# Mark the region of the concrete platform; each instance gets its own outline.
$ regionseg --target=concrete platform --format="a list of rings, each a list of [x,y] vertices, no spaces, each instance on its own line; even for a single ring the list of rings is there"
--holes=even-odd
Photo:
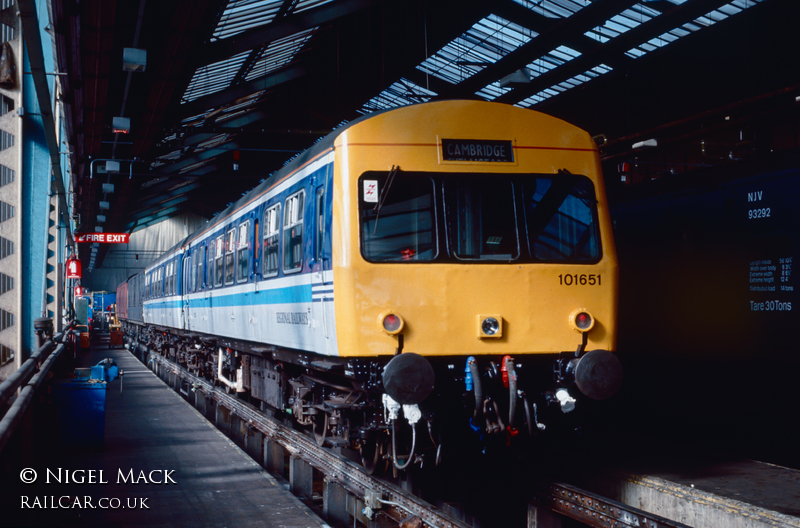
[[[575,485],[598,494],[695,528],[800,528],[800,470],[771,464],[725,456],[710,451],[631,438],[617,438],[591,444],[596,451],[579,453],[584,461],[580,474],[568,479]]]
[[[23,487],[18,510],[2,512],[0,526],[72,526],[161,527],[190,526],[215,527],[327,527],[312,510],[297,499],[282,485],[125,349],[100,346],[83,353],[78,359],[80,366],[94,365],[106,358],[112,358],[124,372],[121,392],[120,379],[109,383],[106,392],[104,449],[100,450],[65,450],[54,444],[52,451],[43,454],[42,462],[29,468],[36,471],[36,483]]]

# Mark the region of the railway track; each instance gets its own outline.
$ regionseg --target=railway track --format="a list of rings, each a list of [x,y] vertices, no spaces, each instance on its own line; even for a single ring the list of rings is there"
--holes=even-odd
[[[266,415],[252,405],[224,392],[203,379],[197,377],[179,365],[152,351],[146,351],[147,363],[157,374],[175,389],[188,395],[191,390],[224,409],[244,423],[246,428],[259,433],[268,441],[278,445],[293,459],[301,460],[324,476],[324,484],[328,489],[337,486],[350,497],[345,500],[339,499],[339,505],[323,504],[323,511],[350,526],[356,521],[371,528],[391,526],[445,528],[472,528],[472,525],[461,520],[392,483],[368,474],[356,463],[317,445],[313,439]],[[600,528],[681,528],[686,526],[563,483],[541,481],[535,486],[536,492],[529,499],[528,526],[551,526],[552,519],[564,516],[577,520],[585,525]],[[322,501],[329,501],[326,493]]]
[[[324,475],[327,482],[339,485],[365,505],[360,513],[366,517],[386,516],[398,522],[411,518],[417,519],[426,526],[442,528],[470,528],[468,525],[398,487],[368,474],[358,465],[317,445],[312,439],[268,417],[252,406],[216,388],[206,381],[196,377],[185,369],[157,354],[150,353],[153,364],[169,370],[186,382],[193,388],[247,422],[248,426],[264,435],[268,439],[279,444],[291,456],[302,460]],[[355,516],[360,512],[349,512]]]

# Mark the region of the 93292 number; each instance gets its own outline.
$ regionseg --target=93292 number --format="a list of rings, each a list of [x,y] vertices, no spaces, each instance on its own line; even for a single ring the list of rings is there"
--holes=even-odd
[[[581,285],[600,286],[601,284],[601,274],[561,274],[558,276],[560,285],[565,286]]]
[[[771,209],[768,207],[764,208],[752,209],[748,211],[748,215],[749,219],[753,219],[768,218],[771,216]]]

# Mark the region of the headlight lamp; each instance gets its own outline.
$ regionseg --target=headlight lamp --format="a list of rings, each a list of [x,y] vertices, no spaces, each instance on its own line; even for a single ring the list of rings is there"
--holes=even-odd
[[[488,317],[482,321],[481,329],[483,333],[489,336],[493,336],[498,332],[499,328],[499,323],[496,319],[492,317]]]
[[[501,338],[503,331],[502,316],[495,314],[483,314],[478,316],[478,338]]]

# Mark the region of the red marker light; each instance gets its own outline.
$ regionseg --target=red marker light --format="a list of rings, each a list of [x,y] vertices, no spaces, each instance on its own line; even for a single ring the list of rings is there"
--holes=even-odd
[[[383,323],[384,329],[388,332],[396,332],[400,329],[401,325],[401,319],[397,316],[393,314],[389,314],[384,318]]]
[[[580,330],[585,330],[591,327],[592,323],[592,319],[590,315],[584,312],[581,312],[575,316],[575,324]]]

